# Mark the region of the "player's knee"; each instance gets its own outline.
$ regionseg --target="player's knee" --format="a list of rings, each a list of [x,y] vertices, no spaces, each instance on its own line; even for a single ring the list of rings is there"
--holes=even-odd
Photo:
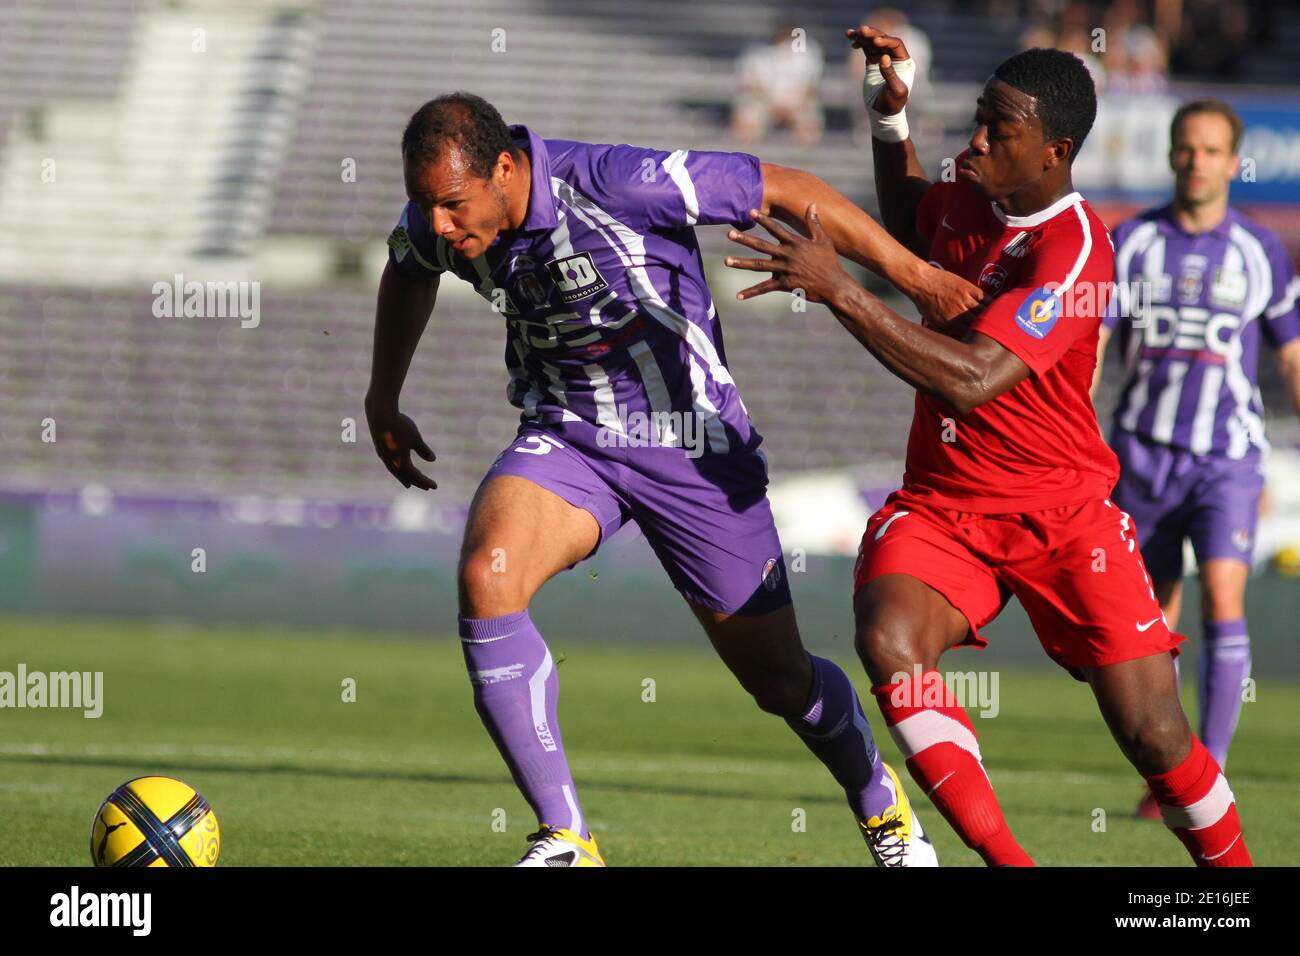
[[[1234,583],[1215,581],[1202,583],[1202,615],[1207,621],[1234,620],[1244,616],[1244,591]]]
[[[1190,743],[1190,728],[1181,709],[1163,708],[1146,714],[1139,720],[1121,731],[1121,741],[1125,754],[1139,771],[1147,774],[1165,772],[1173,768],[1186,753]]]
[[[788,718],[800,716],[807,705],[813,677],[806,655],[800,649],[800,659],[796,661],[773,658],[766,664],[754,667],[733,668],[742,686],[753,698],[760,709],[767,713]]]
[[[771,674],[745,682],[745,688],[751,695],[760,709],[767,713],[783,717],[794,717],[800,715],[807,702],[809,691],[807,685],[782,674]]]
[[[519,594],[517,582],[505,573],[506,566],[492,550],[477,549],[462,556],[458,571],[458,587],[461,614],[468,617],[491,617],[521,609],[517,606],[522,599],[526,604],[526,596]]]
[[[872,619],[858,625],[855,636],[855,645],[858,655],[874,684],[892,683],[898,673],[911,673],[913,664],[920,659],[914,635],[906,628],[882,619]]]

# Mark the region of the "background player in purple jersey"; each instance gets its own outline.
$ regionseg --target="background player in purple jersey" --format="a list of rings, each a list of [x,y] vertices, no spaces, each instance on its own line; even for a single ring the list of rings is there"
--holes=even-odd
[[[558,731],[555,665],[527,610],[544,581],[591,555],[604,538],[634,519],[726,664],[764,711],[782,716],[842,785],[876,862],[886,865],[934,865],[934,857],[894,772],[882,763],[849,678],[830,661],[808,655],[799,638],[779,542],[766,496],[767,473],[756,433],[732,381],[693,226],[720,223],[747,226],[754,208],[797,223],[814,201],[838,250],[893,281],[927,316],[948,319],[977,305],[979,290],[911,255],[854,204],[808,173],[762,164],[749,154],[659,150],[543,139],[525,127],[507,127],[491,104],[467,93],[435,98],[414,114],[402,140],[408,203],[389,240],[390,256],[379,287],[372,380],[365,404],[371,432],[385,465],[406,487],[435,487],[411,462],[411,451],[434,460],[414,423],[398,411],[398,396],[445,271],[471,282],[506,322],[510,401],[523,410],[518,436],[490,468],[471,505],[459,570],[459,631],[478,712],[540,823],[521,865],[601,865],[603,861],[586,825]]]
[[[1145,560],[1170,627],[1176,629],[1180,608],[1184,540],[1190,538],[1199,565],[1204,642],[1198,684],[1201,738],[1222,766],[1241,710],[1243,681],[1249,676],[1251,656],[1243,604],[1263,480],[1261,458],[1268,450],[1256,374],[1261,338],[1275,349],[1293,402],[1300,410],[1300,283],[1288,254],[1274,234],[1233,210],[1228,203],[1230,182],[1238,175],[1242,122],[1230,107],[1218,101],[1195,101],[1180,108],[1172,121],[1170,163],[1176,177],[1173,202],[1137,215],[1115,230],[1117,295],[1099,341],[1098,372],[1112,330],[1123,353],[1125,373],[1111,439],[1122,468],[1112,499],[1133,517]],[[1138,807],[1139,816],[1160,817],[1149,792]]]

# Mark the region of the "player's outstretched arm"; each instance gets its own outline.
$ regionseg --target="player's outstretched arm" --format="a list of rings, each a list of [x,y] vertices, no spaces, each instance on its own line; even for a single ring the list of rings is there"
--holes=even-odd
[[[978,288],[960,277],[931,266],[896,240],[865,211],[813,174],[801,170],[764,163],[762,167],[764,182],[763,211],[784,222],[801,227],[809,204],[815,204],[819,212],[822,227],[837,252],[885,278],[916,304],[923,317],[939,322],[947,321],[978,306],[984,295]],[[739,232],[732,232],[729,237],[735,239]]]
[[[1006,392],[1030,374],[1030,368],[1022,359],[988,336],[973,332],[963,342],[904,319],[848,276],[840,266],[836,250],[820,223],[817,207],[809,205],[805,222],[810,239],[803,238],[769,217],[759,214],[754,218],[778,239],[779,245],[743,235],[736,242],[769,255],[770,259],[727,259],[727,265],[744,270],[770,272],[772,277],[737,294],[742,299],[775,291],[802,290],[809,301],[825,303],[845,328],[893,374],[946,404],[959,416]]]
[[[1277,350],[1277,357],[1281,375],[1286,387],[1293,406],[1300,414],[1300,339],[1292,339]]]
[[[376,450],[389,472],[406,487],[414,486],[427,490],[436,489],[436,484],[412,464],[411,450],[430,462],[436,458],[411,419],[399,411],[399,397],[413,356],[435,304],[439,280],[437,275],[414,277],[404,272],[390,261],[386,266],[380,281],[377,304],[371,379],[365,402],[367,420]]]
[[[927,244],[916,228],[916,213],[922,197],[931,184],[919,162],[910,134],[900,139],[875,128],[877,124],[873,123],[872,145],[875,187],[883,225],[892,236],[917,255],[925,256]],[[869,76],[864,86],[864,101],[869,112],[873,110],[881,117],[898,117],[906,106],[910,91],[908,84],[899,75],[897,64],[905,63],[911,59],[902,40],[869,27],[846,30],[846,35],[853,47],[864,52]],[[871,89],[870,76],[873,67],[878,67],[883,84]]]

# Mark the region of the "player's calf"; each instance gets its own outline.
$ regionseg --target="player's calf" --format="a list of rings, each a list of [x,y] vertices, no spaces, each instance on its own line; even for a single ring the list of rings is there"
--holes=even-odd
[[[1106,721],[1121,748],[1148,783],[1167,826],[1180,838],[1198,866],[1248,866],[1252,863],[1243,836],[1233,795],[1218,763],[1197,737],[1191,733],[1177,695],[1177,684],[1170,655],[1164,653],[1084,670]]]
[[[536,814],[540,826],[526,860],[561,858],[573,852],[581,856],[589,836],[562,741],[558,719],[558,677],[552,655],[526,609],[534,593],[552,575],[586,556],[599,541],[599,531],[592,516],[528,480],[513,476],[485,480],[471,508],[458,573],[460,608],[458,629],[477,712],[522,794]],[[560,833],[566,842],[558,847],[552,834]],[[588,857],[600,859],[593,842]]]
[[[808,655],[801,644],[792,604],[763,615],[727,614],[689,601],[693,613],[704,628],[719,656],[741,685],[763,711],[782,717],[794,717],[802,713],[814,678]]]
[[[879,756],[868,721],[850,679],[833,661],[807,654],[800,639],[792,605],[757,616],[727,615],[693,603],[692,608],[723,661],[762,710],[781,717],[840,784],[877,865],[897,867],[938,865],[935,853],[900,786]]]

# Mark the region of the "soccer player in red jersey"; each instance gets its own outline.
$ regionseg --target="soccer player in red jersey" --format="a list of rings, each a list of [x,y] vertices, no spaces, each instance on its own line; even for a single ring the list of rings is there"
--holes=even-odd
[[[999,65],[978,99],[972,136],[952,182],[928,183],[905,129],[907,52],[900,40],[867,28],[849,34],[867,56],[876,182],[885,226],[891,234],[939,267],[978,283],[986,297],[976,311],[939,327],[902,319],[843,272],[812,205],[807,209],[807,239],[760,215],[777,244],[733,232],[730,237],[769,259],[727,259],[733,267],[773,273],[739,297],[800,288],[809,300],[822,302],[883,365],[917,390],[903,485],[868,522],[855,572],[856,645],[887,723],[916,781],[966,843],[990,865],[1033,865],[1006,823],[986,773],[974,726],[936,670],[940,654],[957,645],[984,646],[980,632],[1014,595],[1020,599],[1048,656],[1090,686],[1114,738],[1158,798],[1164,819],[1200,865],[1250,865],[1234,799],[1220,767],[1189,727],[1178,697],[1173,657],[1182,638],[1167,627],[1141,558],[1130,519],[1107,498],[1118,477],[1117,459],[1103,441],[1089,396],[1100,321],[1114,276],[1109,232],[1072,185],[1070,165],[1096,117],[1095,85],[1081,60],[1062,51],[1032,48]]]

